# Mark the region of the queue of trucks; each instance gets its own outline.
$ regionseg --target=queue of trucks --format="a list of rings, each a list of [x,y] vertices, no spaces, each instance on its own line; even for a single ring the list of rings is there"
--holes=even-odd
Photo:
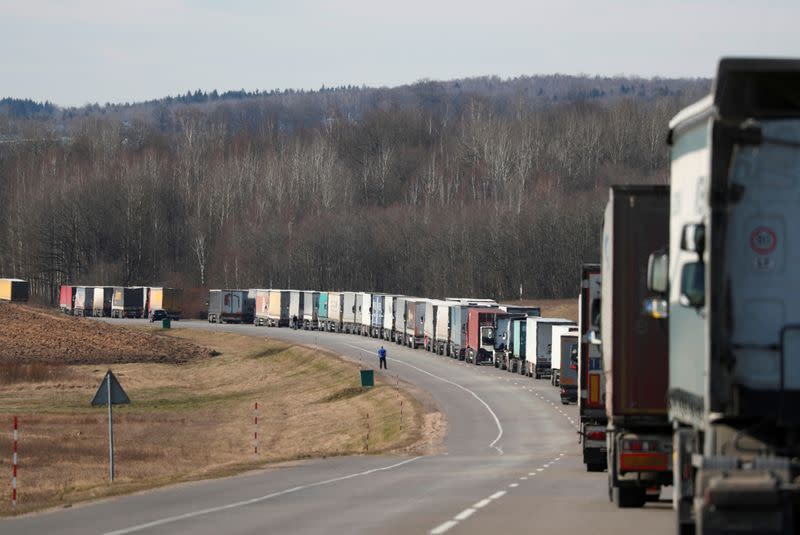
[[[166,317],[173,319],[180,319],[182,312],[182,290],[174,288],[152,287],[139,287],[83,286],[64,285],[60,286],[59,308],[63,313],[78,316],[108,317],[115,318],[148,318],[157,310],[163,310]]]

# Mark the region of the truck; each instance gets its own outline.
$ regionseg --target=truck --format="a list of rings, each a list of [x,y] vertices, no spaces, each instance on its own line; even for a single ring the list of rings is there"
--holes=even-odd
[[[164,310],[169,318],[176,320],[180,319],[183,311],[183,291],[177,288],[155,287],[151,287],[149,294],[149,312],[151,313],[156,310]]]
[[[61,312],[65,314],[72,314],[73,309],[74,305],[75,291],[75,287],[70,285],[61,285],[60,288],[59,307]]]
[[[405,296],[400,296],[395,301],[395,312],[394,335],[395,342],[399,345],[408,345],[406,341],[406,327],[408,308],[409,302],[416,298]]]
[[[113,292],[113,287],[94,287],[92,306],[92,315],[96,317],[110,317],[112,304]]]
[[[256,294],[254,308],[254,318],[253,323],[257,326],[263,326],[267,325],[270,299],[270,290],[266,289],[257,289]]]
[[[507,314],[498,308],[482,307],[473,307],[468,310],[466,329],[466,361],[478,365],[493,365],[496,334],[498,320],[506,318]]]
[[[290,303],[290,290],[270,289],[268,291],[269,299],[265,323],[269,327],[289,327],[291,318],[289,313]]]
[[[253,323],[255,308],[255,299],[248,298],[249,290],[218,289],[212,289],[209,293],[208,323]]]
[[[93,312],[94,300],[94,287],[80,286],[76,288],[75,300],[73,312],[74,316],[91,316]]]
[[[509,315],[514,314],[520,314],[526,316],[537,317],[541,317],[541,308],[536,306],[519,305],[503,304],[498,305],[500,309],[508,313]]]
[[[371,323],[369,335],[374,338],[383,338],[383,327],[385,311],[384,309],[386,300],[386,296],[381,294],[372,294],[371,319]]]
[[[319,323],[319,303],[320,293],[315,291],[307,291],[303,293],[303,306],[302,325],[304,330],[314,330],[318,329]]]
[[[527,336],[527,316],[521,318],[515,319],[512,322],[513,341],[512,342],[512,357],[519,361],[519,365],[520,373],[525,375],[526,362]]]
[[[529,316],[525,312],[510,313],[504,318],[498,320],[496,341],[495,342],[495,366],[510,372],[522,374],[522,360],[514,356],[514,344],[515,340],[514,323],[523,321]],[[531,317],[538,317],[538,315],[531,315]],[[503,310],[502,305],[499,309]]]
[[[355,334],[357,330],[357,293],[355,292],[347,291],[342,293],[342,317],[340,331],[350,334]]]
[[[496,303],[492,300],[484,299],[452,298],[446,298],[445,301],[448,302],[450,322],[449,335],[449,357],[464,361],[466,358],[468,342],[467,339],[467,327],[469,312],[470,308],[489,308],[496,307]]]
[[[659,493],[662,486],[671,484],[672,435],[667,413],[668,338],[666,326],[642,313],[646,290],[646,279],[649,253],[664,246],[668,239],[669,193],[667,186],[611,186],[603,222],[601,276],[601,348],[606,384],[606,411],[608,420],[606,434],[609,497],[620,507],[642,507],[648,497],[649,491]]]
[[[19,302],[26,302],[29,297],[29,284],[26,280],[15,278],[0,278],[0,301]]]
[[[552,363],[554,383],[559,389],[562,404],[567,404],[571,402],[577,402],[578,348],[578,327],[574,325],[559,325],[552,328]]]
[[[330,332],[341,332],[342,322],[342,314],[343,294],[340,292],[328,292],[328,314],[325,328]]]
[[[415,299],[406,301],[406,311],[405,334],[404,341],[407,346],[413,349],[423,345],[424,339],[424,328],[427,299],[419,298],[413,298]]]
[[[140,288],[114,287],[112,295],[111,314],[111,318],[139,318],[144,317],[144,297]],[[75,292],[75,297],[77,300],[77,292]]]
[[[668,246],[651,254],[647,279],[651,293],[646,302],[648,315],[660,322],[669,333],[667,407],[673,435],[673,506],[677,514],[679,533],[715,534],[752,533],[786,534],[800,532],[800,439],[800,309],[797,305],[800,271],[795,266],[800,245],[800,212],[797,208],[800,174],[800,60],[722,58],[710,95],[678,113],[669,124],[671,209]]]
[[[536,379],[547,378],[552,378],[551,360],[552,346],[552,327],[558,325],[575,325],[571,320],[560,318],[526,317],[526,345],[525,374]]]
[[[305,301],[304,296],[304,292],[296,290],[289,290],[289,310],[290,326],[294,329],[299,328],[302,324],[304,312],[304,307]]]
[[[580,439],[583,461],[588,472],[603,472],[607,466],[606,458],[607,454],[606,439],[607,416],[605,410],[605,384],[600,347],[595,341],[600,338],[599,329],[595,318],[599,317],[601,292],[601,266],[597,264],[583,264],[581,268],[581,288],[579,296],[578,331],[580,335],[580,343],[578,347],[578,404],[580,423]]]

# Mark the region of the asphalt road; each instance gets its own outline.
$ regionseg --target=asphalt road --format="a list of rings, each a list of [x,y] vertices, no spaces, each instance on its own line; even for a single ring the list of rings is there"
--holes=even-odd
[[[121,534],[189,533],[193,534],[336,533],[412,533],[487,534],[494,533],[638,534],[654,535],[676,531],[670,502],[651,503],[639,510],[619,510],[607,500],[606,473],[587,473],[581,460],[576,434],[577,406],[560,404],[557,391],[545,380],[535,380],[488,367],[477,367],[425,352],[388,344],[388,373],[427,391],[446,415],[445,453],[424,457],[360,456],[309,461],[220,480],[196,482],[0,522],[0,533]],[[226,330],[322,347],[377,368],[377,340],[350,335],[237,325],[212,326],[204,322],[176,321],[172,327]]]

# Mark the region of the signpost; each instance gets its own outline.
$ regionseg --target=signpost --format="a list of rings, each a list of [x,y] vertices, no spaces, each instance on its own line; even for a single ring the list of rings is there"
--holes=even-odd
[[[101,382],[97,391],[91,403],[92,406],[101,406],[107,404],[108,408],[109,457],[109,473],[110,481],[114,481],[114,464],[113,433],[112,404],[129,404],[130,400],[111,370],[109,369],[107,373]]]

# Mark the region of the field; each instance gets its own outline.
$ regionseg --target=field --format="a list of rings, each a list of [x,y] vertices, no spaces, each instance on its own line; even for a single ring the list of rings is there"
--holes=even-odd
[[[439,413],[422,405],[406,391],[378,380],[374,389],[360,388],[358,366],[321,351],[258,338],[201,331],[178,330],[146,335],[162,339],[162,343],[201,348],[205,355],[179,364],[167,362],[131,362],[114,364],[112,369],[132,401],[131,405],[114,407],[114,423],[117,478],[113,485],[108,482],[107,409],[90,407],[90,402],[108,366],[97,364],[40,363],[14,364],[0,360],[0,375],[5,383],[0,393],[0,458],[10,473],[12,415],[19,416],[19,503],[13,512],[8,499],[0,500],[0,515],[18,514],[188,480],[229,475],[271,463],[315,457],[386,452],[421,452],[434,447],[445,427]],[[254,423],[254,403],[259,402],[259,426]],[[254,432],[258,431],[258,454],[254,454]]]

